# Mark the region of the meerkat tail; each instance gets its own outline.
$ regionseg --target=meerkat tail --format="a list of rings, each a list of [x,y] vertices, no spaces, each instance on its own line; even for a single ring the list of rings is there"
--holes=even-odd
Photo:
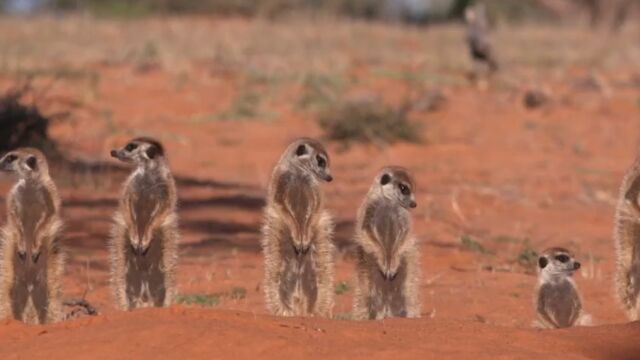
[[[405,296],[407,315],[408,318],[419,318],[421,314],[421,307],[419,295],[419,286],[421,275],[419,263],[418,252],[415,248],[415,239],[411,239],[411,250],[407,251],[405,256],[407,263],[407,278],[405,282],[403,291]]]
[[[178,241],[179,237],[178,222],[178,216],[174,213],[166,217],[161,225],[160,230],[162,232],[164,249],[163,250],[163,271],[165,275],[165,286],[166,292],[164,302],[164,306],[169,306],[173,304],[177,293],[177,289],[175,277],[178,258]]]
[[[617,259],[615,279],[616,291],[619,300],[631,320],[637,320],[640,316],[639,312],[640,290],[640,250],[636,249],[636,246],[640,247],[640,221],[630,214],[627,208],[629,204],[621,203],[616,216],[616,228],[614,234]]]
[[[331,217],[327,211],[323,211],[319,218],[317,227],[315,255],[316,259],[315,263],[318,277],[318,290],[315,313],[320,316],[327,317],[332,317],[334,302],[334,267],[333,258],[334,248],[331,240],[333,233],[333,222]]]
[[[127,237],[126,222],[122,214],[119,212],[114,215],[114,224],[111,230],[109,245],[109,249],[111,262],[111,275],[110,279],[115,300],[116,306],[121,310],[128,310],[129,306],[127,301],[125,277],[126,262],[124,254],[127,241]]]

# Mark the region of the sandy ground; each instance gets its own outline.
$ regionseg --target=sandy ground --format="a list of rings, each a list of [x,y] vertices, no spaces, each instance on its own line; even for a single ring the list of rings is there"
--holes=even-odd
[[[243,77],[222,72],[219,65],[195,63],[184,76],[160,67],[91,63],[82,67],[100,75],[100,81],[89,86],[84,80],[61,81],[49,92],[50,98],[83,99],[83,105],[73,110],[73,121],[56,123],[50,132],[70,158],[112,165],[107,151],[138,135],[154,136],[164,142],[179,187],[181,238],[178,278],[180,294],[214,294],[219,303],[211,307],[177,305],[169,309],[154,309],[123,313],[114,310],[108,279],[107,237],[123,174],[106,177],[90,172],[52,174],[61,188],[67,225],[64,242],[69,255],[64,287],[65,297],[86,297],[102,314],[95,318],[86,317],[50,326],[28,327],[10,320],[0,325],[0,355],[4,359],[55,358],[140,358],[153,355],[163,358],[280,358],[287,356],[314,358],[540,359],[640,359],[640,324],[628,324],[612,293],[614,260],[612,233],[614,207],[622,174],[634,157],[638,137],[640,84],[634,69],[594,72],[581,65],[564,68],[545,78],[544,87],[552,91],[551,103],[533,111],[522,105],[524,85],[513,86],[508,74],[476,87],[459,74],[462,84],[435,85],[449,100],[435,112],[412,111],[411,118],[423,125],[421,144],[399,143],[391,146],[355,145],[348,147],[328,141],[335,181],[324,186],[328,207],[336,218],[336,283],[341,283],[334,313],[337,319],[349,319],[353,289],[353,263],[349,250],[356,210],[379,167],[392,164],[408,167],[417,179],[417,209],[413,210],[414,229],[420,245],[423,278],[421,283],[422,319],[374,322],[316,319],[284,319],[267,316],[260,283],[263,275],[259,231],[265,189],[271,169],[286,145],[298,136],[322,136],[310,112],[296,108],[295,99],[302,93],[298,85],[282,85],[275,91],[265,84],[255,86],[265,98],[265,110],[253,119],[218,120],[211,115],[226,111],[243,90]],[[517,260],[528,249],[540,251],[551,245],[572,248],[584,267],[575,275],[587,309],[597,326],[557,331],[532,330],[534,274]],[[354,61],[349,75],[357,79],[349,92],[373,91],[392,104],[408,91],[406,82],[377,72],[374,66]],[[470,237],[486,250],[476,251],[462,246],[462,237]],[[0,195],[7,192],[11,180],[0,178]],[[62,105],[53,99],[46,109],[51,112]],[[6,88],[14,79],[6,74],[1,82]]]

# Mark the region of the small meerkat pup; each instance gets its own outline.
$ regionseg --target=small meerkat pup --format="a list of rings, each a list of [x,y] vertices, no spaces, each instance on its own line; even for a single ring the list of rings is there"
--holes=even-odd
[[[590,316],[583,312],[581,298],[576,285],[571,277],[580,268],[580,264],[569,251],[563,248],[555,247],[544,251],[538,259],[538,282],[534,298],[538,321],[533,325],[543,328],[563,328],[578,325],[590,325]]]
[[[417,207],[414,194],[415,188],[414,181],[406,169],[398,167],[385,167],[377,175],[358,211],[356,226],[355,242],[357,246],[356,285],[354,301],[354,316],[358,319],[381,319],[387,317],[403,317],[416,318],[420,316],[420,307],[418,290],[419,280],[418,252],[415,239],[412,233],[409,209]]]
[[[614,235],[617,263],[615,282],[618,298],[627,314],[628,318],[633,321],[640,320],[640,155],[625,175],[621,186],[615,214],[615,222]]]
[[[31,148],[21,148],[10,152],[0,159],[0,171],[8,172],[17,176],[18,180],[9,193],[7,199],[7,222],[0,231],[1,244],[0,257],[0,316],[4,318],[9,316],[30,324],[43,324],[62,320],[61,284],[64,266],[64,254],[61,248],[60,239],[63,223],[59,214],[61,201],[56,187],[50,176],[46,159],[39,150]]]
[[[264,288],[267,308],[272,314],[282,316],[299,316],[314,315],[328,317],[332,315],[334,289],[333,284],[333,245],[331,241],[333,225],[330,215],[323,207],[323,197],[319,187],[321,181],[331,182],[332,178],[329,167],[330,159],[323,145],[317,141],[306,137],[295,141],[287,147],[274,169],[269,184],[262,231],[262,244],[265,262]]]
[[[112,271],[111,280],[118,308],[124,310],[153,306],[160,307],[171,305],[176,294],[175,281],[175,270],[177,261],[178,221],[176,210],[177,197],[175,183],[170,171],[163,146],[158,142],[149,138],[137,138],[132,140],[123,148],[111,151],[111,156],[121,161],[134,164],[135,169],[125,182],[119,208],[115,214],[110,243],[110,251]]]

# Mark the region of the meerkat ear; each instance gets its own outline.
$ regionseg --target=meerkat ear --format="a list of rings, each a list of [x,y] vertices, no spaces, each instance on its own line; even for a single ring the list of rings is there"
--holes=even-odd
[[[384,174],[381,178],[380,183],[381,185],[385,185],[389,183],[391,180],[391,178],[389,174]]]
[[[543,256],[539,258],[538,263],[540,268],[542,269],[546,267],[548,263],[548,259],[545,257]]]
[[[307,152],[306,146],[303,144],[302,144],[298,146],[296,150],[296,155],[299,156],[305,155]]]
[[[146,149],[146,154],[149,159],[154,159],[158,153],[158,150],[156,146],[152,145]]]
[[[32,170],[36,170],[37,168],[37,158],[34,156],[29,156],[26,160],[26,165]]]

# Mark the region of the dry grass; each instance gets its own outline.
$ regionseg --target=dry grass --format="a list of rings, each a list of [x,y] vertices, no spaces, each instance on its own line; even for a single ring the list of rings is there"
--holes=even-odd
[[[0,23],[0,73],[9,73],[62,68],[76,69],[91,64],[133,64],[154,62],[166,70],[180,72],[195,64],[209,63],[239,73],[256,73],[273,78],[302,80],[310,73],[330,74],[345,73],[355,65],[382,66],[393,69],[404,69],[422,78],[435,73],[438,77],[459,76],[469,69],[462,26],[454,25],[423,27],[407,27],[357,21],[322,19],[318,20],[297,19],[275,22],[263,20],[218,20],[211,18],[157,18],[130,20],[110,20],[79,17],[20,19],[4,17]],[[494,40],[502,63],[509,69],[535,68],[541,71],[553,71],[580,63],[595,68],[614,68],[621,65],[632,65],[640,62],[640,45],[635,39],[636,29],[631,28],[614,39],[604,33],[591,33],[579,27],[530,26],[498,27]]]

